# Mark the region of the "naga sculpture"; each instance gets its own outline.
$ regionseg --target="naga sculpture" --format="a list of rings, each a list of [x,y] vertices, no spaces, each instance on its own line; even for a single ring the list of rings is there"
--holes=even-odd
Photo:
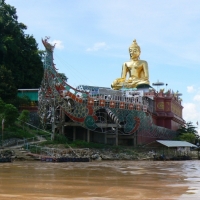
[[[129,89],[125,90],[118,90],[118,91],[107,88],[96,87],[97,91],[95,93],[91,90],[87,91],[82,88],[74,88],[67,83],[57,71],[55,67],[53,55],[55,45],[51,45],[48,41],[48,37],[41,41],[45,47],[46,51],[44,58],[44,75],[38,94],[38,113],[40,117],[41,123],[45,128],[51,124],[53,132],[59,131],[72,123],[72,122],[92,131],[97,132],[102,132],[107,134],[132,135],[136,133],[139,134],[147,134],[151,137],[156,137],[160,134],[168,138],[172,135],[171,131],[162,127],[158,127],[152,123],[152,118],[148,110],[149,105],[148,100],[141,92]],[[147,63],[138,59],[140,51],[140,49],[135,40],[130,48],[130,52],[132,60],[130,62],[126,62],[123,66],[122,78],[117,80],[120,81],[112,86],[117,90],[123,83],[122,79],[128,72],[132,75],[130,77],[125,83],[134,86],[138,84],[149,83],[148,78],[148,70]]]

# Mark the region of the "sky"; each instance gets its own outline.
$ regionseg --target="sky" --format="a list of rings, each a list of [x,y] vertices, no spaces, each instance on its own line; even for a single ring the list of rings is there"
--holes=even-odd
[[[25,33],[33,35],[37,42],[39,49],[44,50],[41,39],[49,35],[51,43],[56,43],[56,47],[54,51],[54,62],[59,73],[64,73],[69,78],[68,83],[74,87],[81,85],[91,85],[96,86],[109,87],[113,81],[121,76],[121,68],[123,63],[129,60],[129,56],[128,49],[135,38],[141,49],[140,59],[148,62],[150,79],[151,85],[157,81],[165,83],[164,87],[165,91],[169,89],[182,94],[183,117],[186,122],[191,121],[197,128],[200,135],[200,39],[199,35],[200,29],[200,0],[139,0],[55,0],[6,0],[7,3],[13,6],[17,9],[18,21],[24,23],[28,27]]]

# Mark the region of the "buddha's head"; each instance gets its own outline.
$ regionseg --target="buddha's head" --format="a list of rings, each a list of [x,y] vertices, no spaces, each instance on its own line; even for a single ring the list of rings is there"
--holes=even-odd
[[[137,43],[135,39],[129,48],[129,53],[131,58],[134,59],[138,59],[140,55],[141,51],[140,48]]]

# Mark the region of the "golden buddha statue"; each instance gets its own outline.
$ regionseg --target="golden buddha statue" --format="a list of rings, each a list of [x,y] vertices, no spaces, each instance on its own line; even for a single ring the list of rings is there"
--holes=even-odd
[[[117,78],[116,81],[115,79],[111,85],[111,87],[115,90],[117,90],[123,87],[130,88],[134,88],[139,85],[142,84],[150,84],[149,79],[148,64],[146,61],[142,60],[139,59],[140,53],[141,53],[140,48],[137,43],[135,39],[129,48],[130,57],[130,61],[126,62],[122,65],[122,69],[121,78]],[[127,76],[128,73],[128,78]]]

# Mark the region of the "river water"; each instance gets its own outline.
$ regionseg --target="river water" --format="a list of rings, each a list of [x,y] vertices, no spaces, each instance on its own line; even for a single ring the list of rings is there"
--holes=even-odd
[[[12,163],[0,163],[0,200],[6,200],[10,199],[21,200],[66,200],[70,199],[79,200],[111,200],[116,199],[129,200],[144,200],[169,200],[173,199],[180,200],[200,200],[200,161],[115,161],[79,163],[59,163],[33,162],[23,162],[17,161]]]

